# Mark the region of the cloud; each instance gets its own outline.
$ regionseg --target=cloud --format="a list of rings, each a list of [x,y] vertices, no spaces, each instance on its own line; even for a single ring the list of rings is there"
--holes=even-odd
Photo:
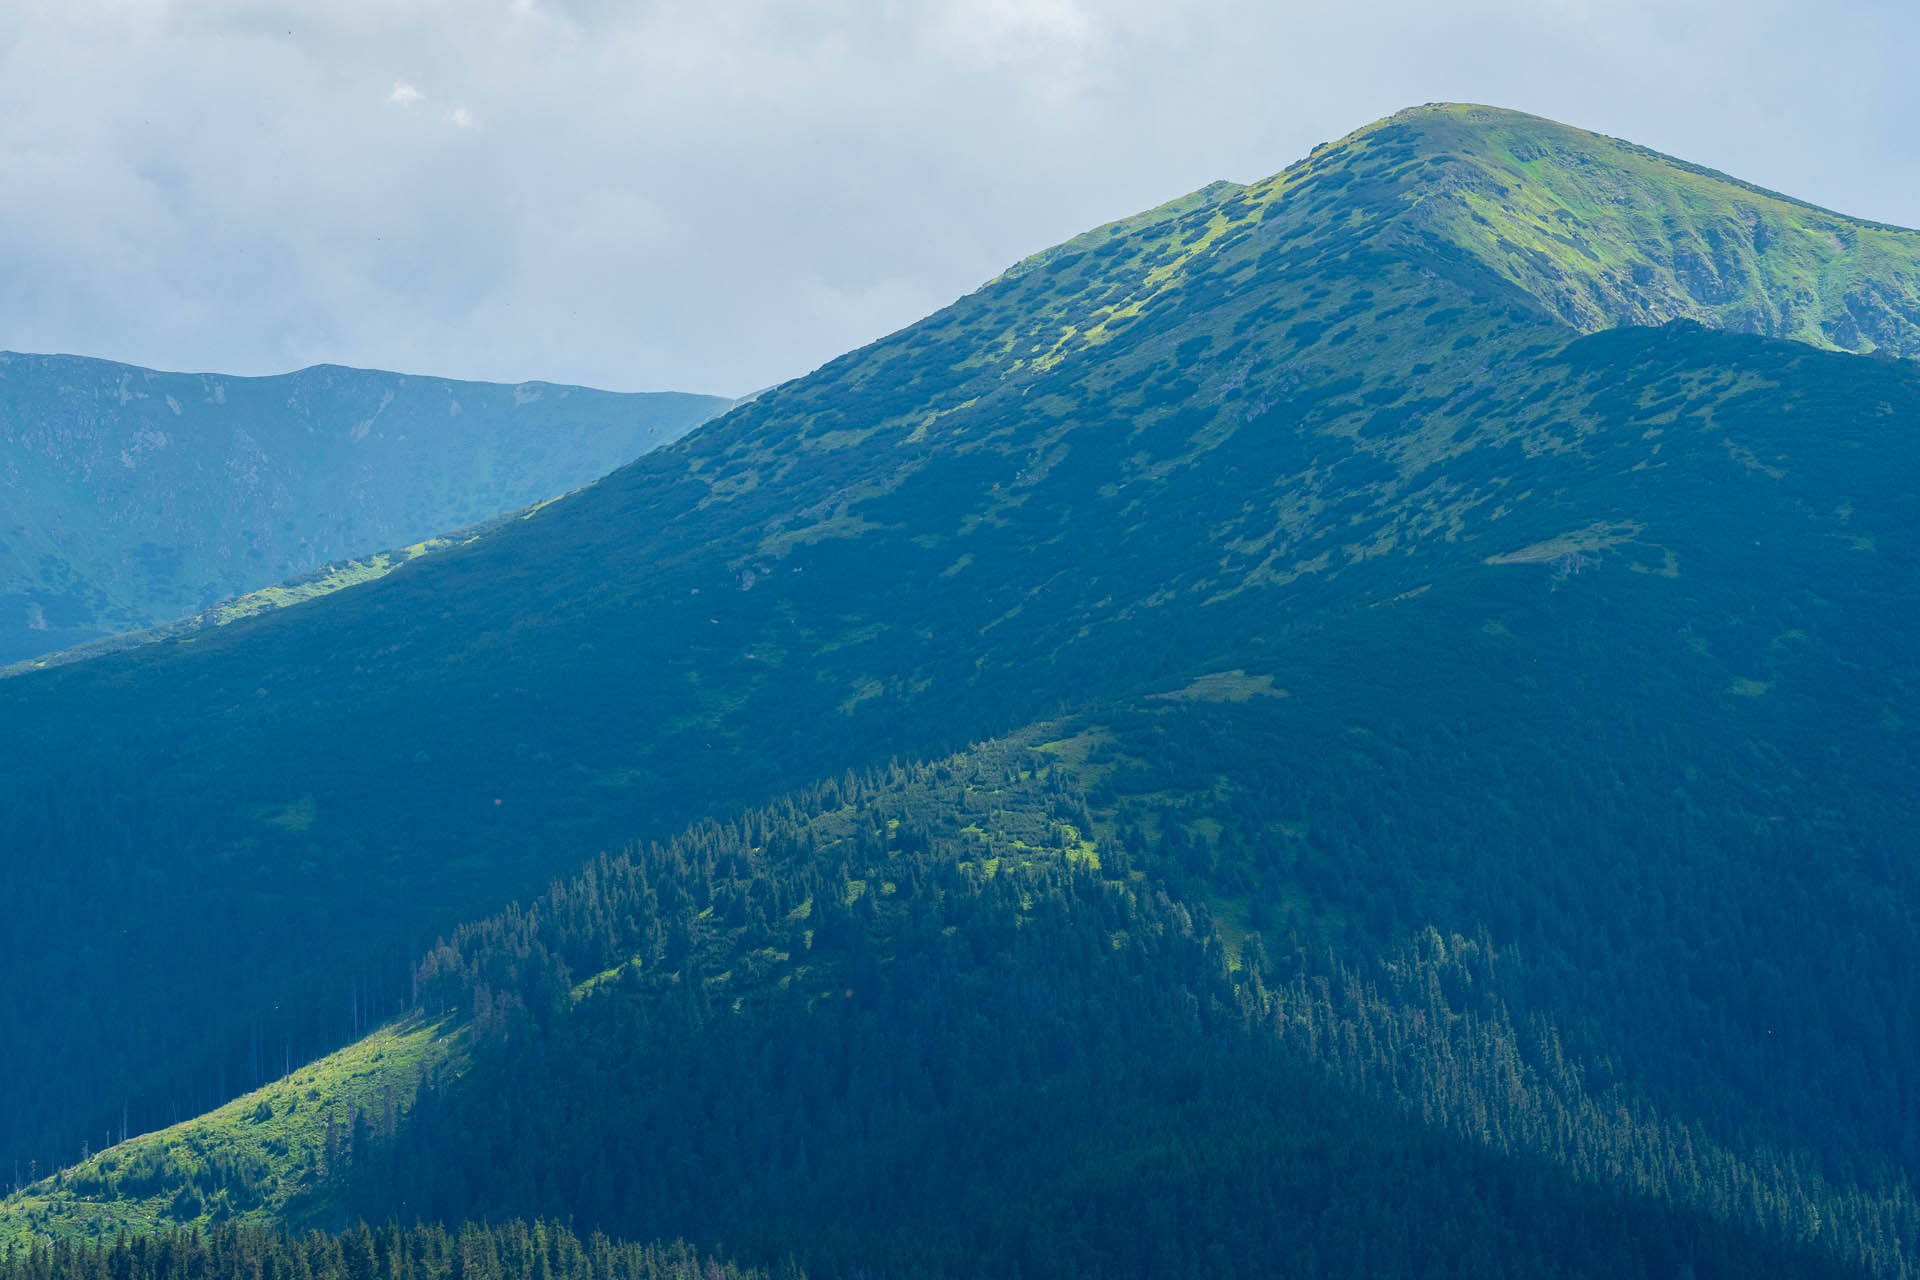
[[[10,5],[0,36],[0,348],[79,351],[153,365],[261,373],[324,360],[458,376],[742,392],[795,375],[939,307],[1035,249],[1222,177],[1246,180],[1274,172],[1316,144],[1410,103],[1458,98],[1517,106],[1646,143],[1806,198],[1893,223],[1920,222],[1904,52],[1920,44],[1920,6],[1863,0],[1830,12],[1779,0],[1467,0],[1439,7],[1426,1],[1114,0],[675,0],[198,0],[191,4],[72,0],[59,6]]]
[[[1089,51],[1095,43],[1097,28],[1092,14],[1077,0],[952,0],[940,8],[930,32],[933,45],[984,65],[1077,57]]]

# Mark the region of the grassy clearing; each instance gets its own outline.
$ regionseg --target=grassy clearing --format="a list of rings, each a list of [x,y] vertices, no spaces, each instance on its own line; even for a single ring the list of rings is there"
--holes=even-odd
[[[1273,675],[1250,675],[1241,668],[1203,675],[1179,690],[1149,695],[1156,700],[1242,703],[1257,697],[1289,697],[1287,689],[1275,687]]]
[[[1600,522],[1575,531],[1510,552],[1487,556],[1485,562],[1491,565],[1549,563],[1562,557],[1600,551],[1634,540],[1644,529],[1643,525],[1631,522]]]
[[[200,1117],[114,1145],[54,1177],[41,1180],[0,1201],[0,1247],[41,1239],[90,1238],[182,1226],[205,1226],[232,1219],[299,1223],[319,1207],[328,1177],[329,1128],[337,1136],[359,1111],[374,1128],[392,1124],[424,1074],[461,1070],[465,1061],[465,1032],[450,1023],[413,1014],[384,1026],[357,1042]]]
[[[210,614],[215,625],[224,626],[240,619],[322,597],[346,588],[379,579],[401,565],[440,549],[460,544],[454,538],[436,537],[393,552],[382,552],[369,557],[328,565],[310,577],[248,593],[216,607]]]

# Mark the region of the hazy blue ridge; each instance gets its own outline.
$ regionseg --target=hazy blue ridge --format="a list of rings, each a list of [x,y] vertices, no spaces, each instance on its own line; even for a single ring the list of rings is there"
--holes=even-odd
[[[272,378],[165,373],[83,357],[0,353],[0,666],[93,638],[161,623],[333,562],[407,544],[566,492],[682,434],[731,405],[725,398],[674,393],[621,394],[536,382],[514,385],[461,382],[323,365]]]

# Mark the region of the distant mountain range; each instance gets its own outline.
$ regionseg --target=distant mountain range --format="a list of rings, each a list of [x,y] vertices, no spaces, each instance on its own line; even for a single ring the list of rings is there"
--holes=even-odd
[[[0,667],[97,637],[153,626],[336,562],[406,545],[564,493],[680,436],[733,403],[718,397],[677,394],[620,394],[542,383],[511,385],[449,381],[332,366],[261,378],[165,373],[93,359],[0,353]]]
[[[635,1240],[674,1237],[786,1275],[1910,1276],[1920,1270],[1920,1020],[1909,987],[1920,966],[1920,575],[1920,234],[1851,220],[1618,141],[1491,107],[1433,104],[1379,121],[1254,185],[1217,184],[1032,257],[936,315],[766,393],[571,495],[322,599],[0,683],[0,723],[36,748],[0,776],[12,928],[0,933],[0,972],[58,975],[0,990],[0,1156],[63,1169],[0,1203],[0,1238],[98,1240],[152,1227],[545,1217]]]

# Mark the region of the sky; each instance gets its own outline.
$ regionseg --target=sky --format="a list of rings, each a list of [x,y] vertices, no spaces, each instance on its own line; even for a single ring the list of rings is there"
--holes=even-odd
[[[324,361],[452,377],[743,394],[797,375],[940,308],[1035,250],[1221,178],[1251,181],[1372,120],[1423,101],[1472,101],[1512,107],[1637,141],[1856,216],[1920,226],[1920,93],[1908,57],[1920,44],[1920,4],[1754,0],[1317,0],[652,0],[62,0],[0,0],[0,349],[92,355],[169,369],[264,375]]]

